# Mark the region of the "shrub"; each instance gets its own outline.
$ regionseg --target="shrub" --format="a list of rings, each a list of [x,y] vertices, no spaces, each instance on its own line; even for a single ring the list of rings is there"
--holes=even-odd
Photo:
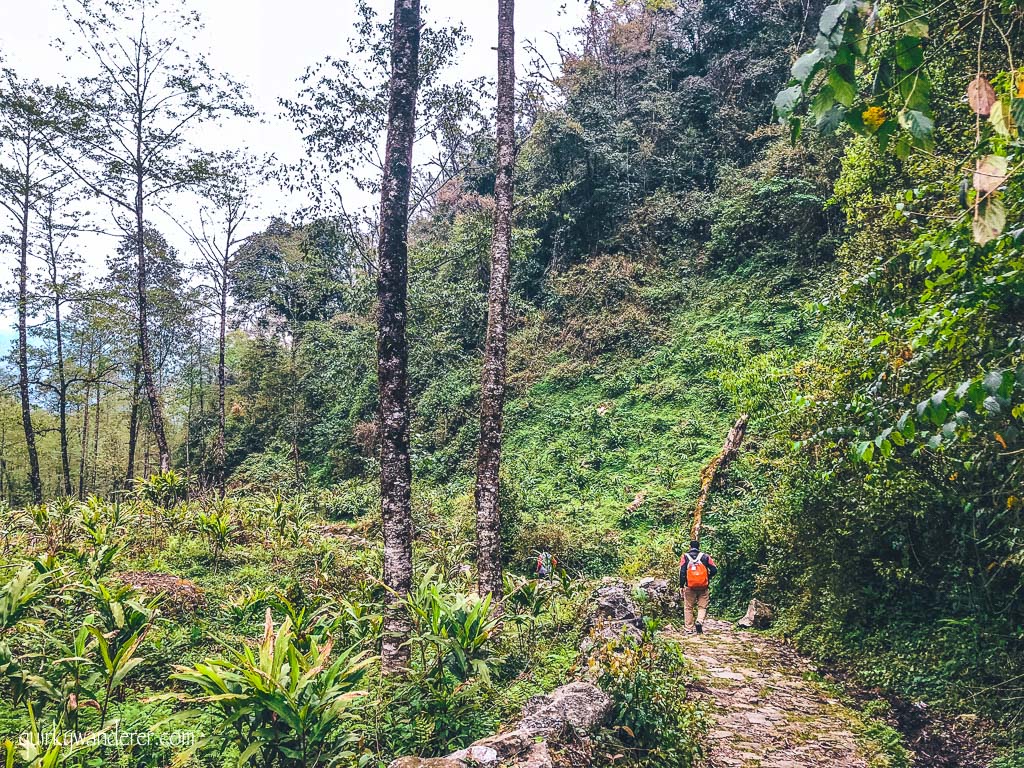
[[[654,768],[689,768],[700,755],[700,740],[706,729],[704,714],[698,706],[688,700],[686,685],[695,678],[677,642],[652,640],[650,633],[645,633],[645,639],[639,642],[627,639],[608,643],[593,656],[590,663],[597,672],[598,683],[613,699],[613,728],[606,751],[623,754],[633,765]]]

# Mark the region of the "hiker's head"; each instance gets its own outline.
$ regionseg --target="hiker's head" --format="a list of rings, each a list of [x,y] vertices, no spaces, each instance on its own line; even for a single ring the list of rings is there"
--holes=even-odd
[[[695,539],[690,541],[690,550],[699,550],[700,548],[700,541]]]

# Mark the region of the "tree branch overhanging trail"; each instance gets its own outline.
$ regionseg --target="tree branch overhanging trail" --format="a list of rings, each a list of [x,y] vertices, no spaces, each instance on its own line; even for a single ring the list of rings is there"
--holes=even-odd
[[[728,434],[721,450],[700,472],[701,487],[695,507],[690,535],[692,540],[699,540],[703,519],[703,515],[712,488],[720,473],[724,474],[730,464],[737,456],[744,437],[750,414],[743,414],[736,421]]]

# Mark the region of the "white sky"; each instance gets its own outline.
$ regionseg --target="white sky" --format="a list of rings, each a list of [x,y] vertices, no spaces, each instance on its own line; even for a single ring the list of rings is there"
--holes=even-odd
[[[299,136],[288,122],[279,118],[277,98],[295,93],[297,77],[309,66],[329,55],[341,55],[345,40],[352,35],[356,4],[351,0],[165,0],[170,3],[183,2],[199,11],[206,25],[201,45],[208,53],[211,65],[248,85],[253,105],[264,114],[264,124],[228,125],[198,138],[207,149],[245,148],[258,153],[273,153],[284,162],[298,160],[303,150]],[[55,36],[72,37],[57,0],[0,0],[0,56],[23,77],[52,81],[77,76],[62,54],[50,45]],[[431,0],[424,5],[424,19],[430,22],[463,22],[472,39],[464,51],[457,75],[468,78],[483,74],[493,78],[496,66],[497,0]],[[533,39],[544,52],[554,51],[548,32],[562,32],[576,25],[582,13],[582,0],[516,0],[517,61],[520,71],[527,58],[522,42]],[[5,351],[14,335],[12,307],[0,307],[0,350]],[[288,212],[297,203],[274,194],[262,202],[265,214]],[[105,249],[91,244],[82,250],[95,271],[103,262]],[[0,284],[10,285],[13,255],[1,254]],[[370,0],[382,19],[391,15],[394,0]],[[179,234],[164,226],[165,233],[189,261],[186,246]]]

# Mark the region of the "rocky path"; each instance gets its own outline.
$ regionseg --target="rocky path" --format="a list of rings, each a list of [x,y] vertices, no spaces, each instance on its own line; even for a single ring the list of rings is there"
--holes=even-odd
[[[753,632],[739,630],[726,622],[708,619],[703,636],[684,636],[680,631],[671,634],[682,642],[685,654],[699,669],[701,686],[695,692],[710,703],[712,722],[707,742],[706,768],[821,768],[825,767],[870,768],[888,763],[866,737],[856,735],[864,730],[858,714],[833,698],[807,677],[811,669],[807,661],[783,644]]]

